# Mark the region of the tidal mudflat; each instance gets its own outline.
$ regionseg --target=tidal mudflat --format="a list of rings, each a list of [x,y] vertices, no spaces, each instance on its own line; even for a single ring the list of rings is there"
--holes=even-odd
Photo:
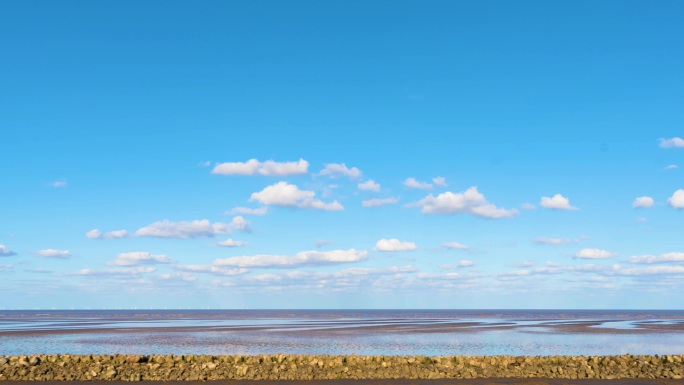
[[[0,311],[1,355],[49,354],[191,354],[224,355],[294,354],[303,355],[405,355],[450,356],[506,355],[519,356],[654,354],[665,355],[684,354],[684,311],[663,311],[493,310],[264,310],[238,311],[213,310],[81,310],[77,311]]]

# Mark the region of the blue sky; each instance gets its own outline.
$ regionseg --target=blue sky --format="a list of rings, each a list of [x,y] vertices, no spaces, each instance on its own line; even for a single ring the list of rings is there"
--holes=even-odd
[[[681,2],[589,1],[456,2],[452,1],[233,1],[229,2],[5,1],[0,6],[0,249],[0,308],[547,308],[681,308],[684,291],[684,96],[684,6]]]

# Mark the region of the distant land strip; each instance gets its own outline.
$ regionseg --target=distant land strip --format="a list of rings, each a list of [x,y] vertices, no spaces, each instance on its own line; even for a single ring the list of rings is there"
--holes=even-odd
[[[589,380],[639,379],[639,381],[619,381],[620,384],[670,384],[675,382],[658,382],[648,381],[665,379],[680,380],[684,377],[684,355],[550,356],[407,356],[275,355],[241,356],[179,355],[56,355],[0,356],[0,381],[86,381],[93,382],[150,381],[211,381],[230,380],[230,384],[237,384],[242,380],[287,380],[325,380],[326,384],[350,385],[352,380],[373,380],[373,385],[411,385],[446,384],[446,380],[464,380],[462,384],[521,384],[520,379],[527,379],[524,384],[571,384],[565,380],[577,380],[583,384],[601,383]],[[466,381],[466,379],[478,379],[483,381]],[[250,381],[249,385],[258,384]],[[314,385],[315,381],[306,384]]]

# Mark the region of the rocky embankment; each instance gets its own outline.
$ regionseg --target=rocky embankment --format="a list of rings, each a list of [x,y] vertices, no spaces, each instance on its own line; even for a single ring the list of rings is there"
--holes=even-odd
[[[554,378],[571,379],[586,378],[607,379],[630,378],[663,378],[684,379],[684,355],[650,356],[636,355],[578,357],[562,356],[517,357],[513,356],[444,356],[436,357],[414,356],[309,356],[281,355],[244,356],[166,355],[62,355],[0,356],[0,380],[120,380],[129,381],[152,380],[162,381],[185,380],[247,379],[262,380],[291,379],[301,380],[314,379],[428,379],[451,378]]]

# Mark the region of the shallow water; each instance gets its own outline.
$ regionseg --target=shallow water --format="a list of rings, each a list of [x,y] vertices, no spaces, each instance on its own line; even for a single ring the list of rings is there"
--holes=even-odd
[[[238,311],[204,310],[90,311],[0,311],[0,355],[69,353],[74,354],[104,354],[125,353],[148,354],[322,354],[396,355],[577,355],[648,354],[684,354],[684,329],[664,331],[644,329],[649,325],[684,325],[684,311],[634,311],[446,310],[282,310]],[[16,331],[34,331],[28,334],[15,334]]]

